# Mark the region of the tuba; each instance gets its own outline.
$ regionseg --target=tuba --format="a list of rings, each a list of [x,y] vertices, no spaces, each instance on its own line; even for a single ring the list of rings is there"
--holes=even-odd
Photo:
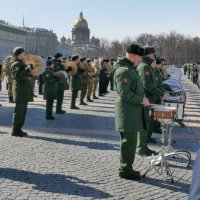
[[[30,54],[29,54],[25,56],[24,60],[23,60],[26,65],[33,64],[34,68],[31,72],[31,75],[34,76],[38,76],[44,72],[46,67],[45,60],[41,57],[36,55]]]

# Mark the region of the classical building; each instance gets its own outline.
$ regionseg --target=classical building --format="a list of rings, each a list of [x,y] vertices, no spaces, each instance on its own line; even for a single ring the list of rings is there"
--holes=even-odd
[[[22,30],[22,29],[11,25],[2,20],[0,20],[0,60],[4,60],[6,56],[11,55],[15,47],[25,47],[25,41],[26,31]]]
[[[90,30],[89,30],[87,21],[83,18],[83,13],[81,12],[79,17],[74,23],[74,27],[72,29],[72,43],[74,47],[87,47],[85,46],[89,45],[90,41]]]
[[[77,54],[81,56],[91,57],[100,57],[101,54],[100,41],[99,39],[94,37],[90,38],[90,30],[88,27],[88,23],[85,18],[84,20],[83,13],[84,12],[81,12],[79,18],[74,22],[74,26],[72,29],[72,35],[71,40],[70,42],[68,38],[68,44],[69,42],[72,48],[73,49],[72,54]]]
[[[26,53],[30,53],[46,57],[54,55],[57,51],[57,49],[58,43],[56,34],[53,31],[41,28],[33,28],[25,27],[23,28],[26,32],[25,47]]]
[[[63,54],[64,56],[69,57],[67,56],[72,56],[72,51],[73,49],[71,45],[71,41],[70,39],[66,39],[64,36],[60,39],[60,43],[59,41],[57,48],[57,52],[59,52]]]

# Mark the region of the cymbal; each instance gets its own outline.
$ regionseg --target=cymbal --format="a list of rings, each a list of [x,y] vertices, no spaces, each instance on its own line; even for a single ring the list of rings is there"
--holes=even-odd
[[[65,69],[67,69],[69,67],[73,68],[71,69],[73,70],[69,72],[68,75],[68,76],[72,76],[76,74],[78,69],[76,64],[72,61],[66,61],[64,64]]]
[[[36,76],[38,76],[44,72],[46,68],[45,61],[42,57],[32,54],[29,54],[25,56],[24,60],[23,60],[26,65],[33,64],[34,68],[31,72],[31,75]]]

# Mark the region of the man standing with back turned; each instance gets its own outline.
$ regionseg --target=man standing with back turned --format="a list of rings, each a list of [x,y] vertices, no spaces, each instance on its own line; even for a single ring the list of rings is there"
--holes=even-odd
[[[13,121],[12,136],[22,137],[27,136],[27,133],[26,133],[22,131],[22,127],[25,121],[25,118],[27,110],[28,102],[34,101],[33,100],[33,94],[31,82],[31,72],[33,69],[33,65],[31,64],[30,63],[27,67],[23,61],[23,60],[25,56],[24,49],[21,47],[16,47],[13,52],[13,56],[11,59],[11,71],[13,79],[13,98],[15,103],[16,103],[13,116]]]
[[[137,133],[144,128],[143,110],[143,106],[149,106],[149,102],[147,98],[144,98],[144,92],[140,77],[139,76],[136,71],[137,65],[141,62],[141,58],[144,53],[144,49],[136,44],[131,44],[126,50],[126,57],[119,57],[117,62],[115,63],[114,68],[115,72],[114,77],[114,83],[116,91],[118,94],[115,104],[115,114],[116,130],[120,133],[121,137],[120,142],[120,161],[119,176],[122,178],[132,180],[136,180],[140,179],[140,171],[134,171],[132,167],[134,160],[136,151],[137,141]]]

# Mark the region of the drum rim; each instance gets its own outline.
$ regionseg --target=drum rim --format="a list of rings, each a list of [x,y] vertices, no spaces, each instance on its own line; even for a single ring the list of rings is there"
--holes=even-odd
[[[164,106],[160,105],[162,106],[152,106],[150,109],[154,111],[156,111],[157,108],[157,111],[167,111],[172,112],[170,111],[175,111],[178,109],[175,107]]]

